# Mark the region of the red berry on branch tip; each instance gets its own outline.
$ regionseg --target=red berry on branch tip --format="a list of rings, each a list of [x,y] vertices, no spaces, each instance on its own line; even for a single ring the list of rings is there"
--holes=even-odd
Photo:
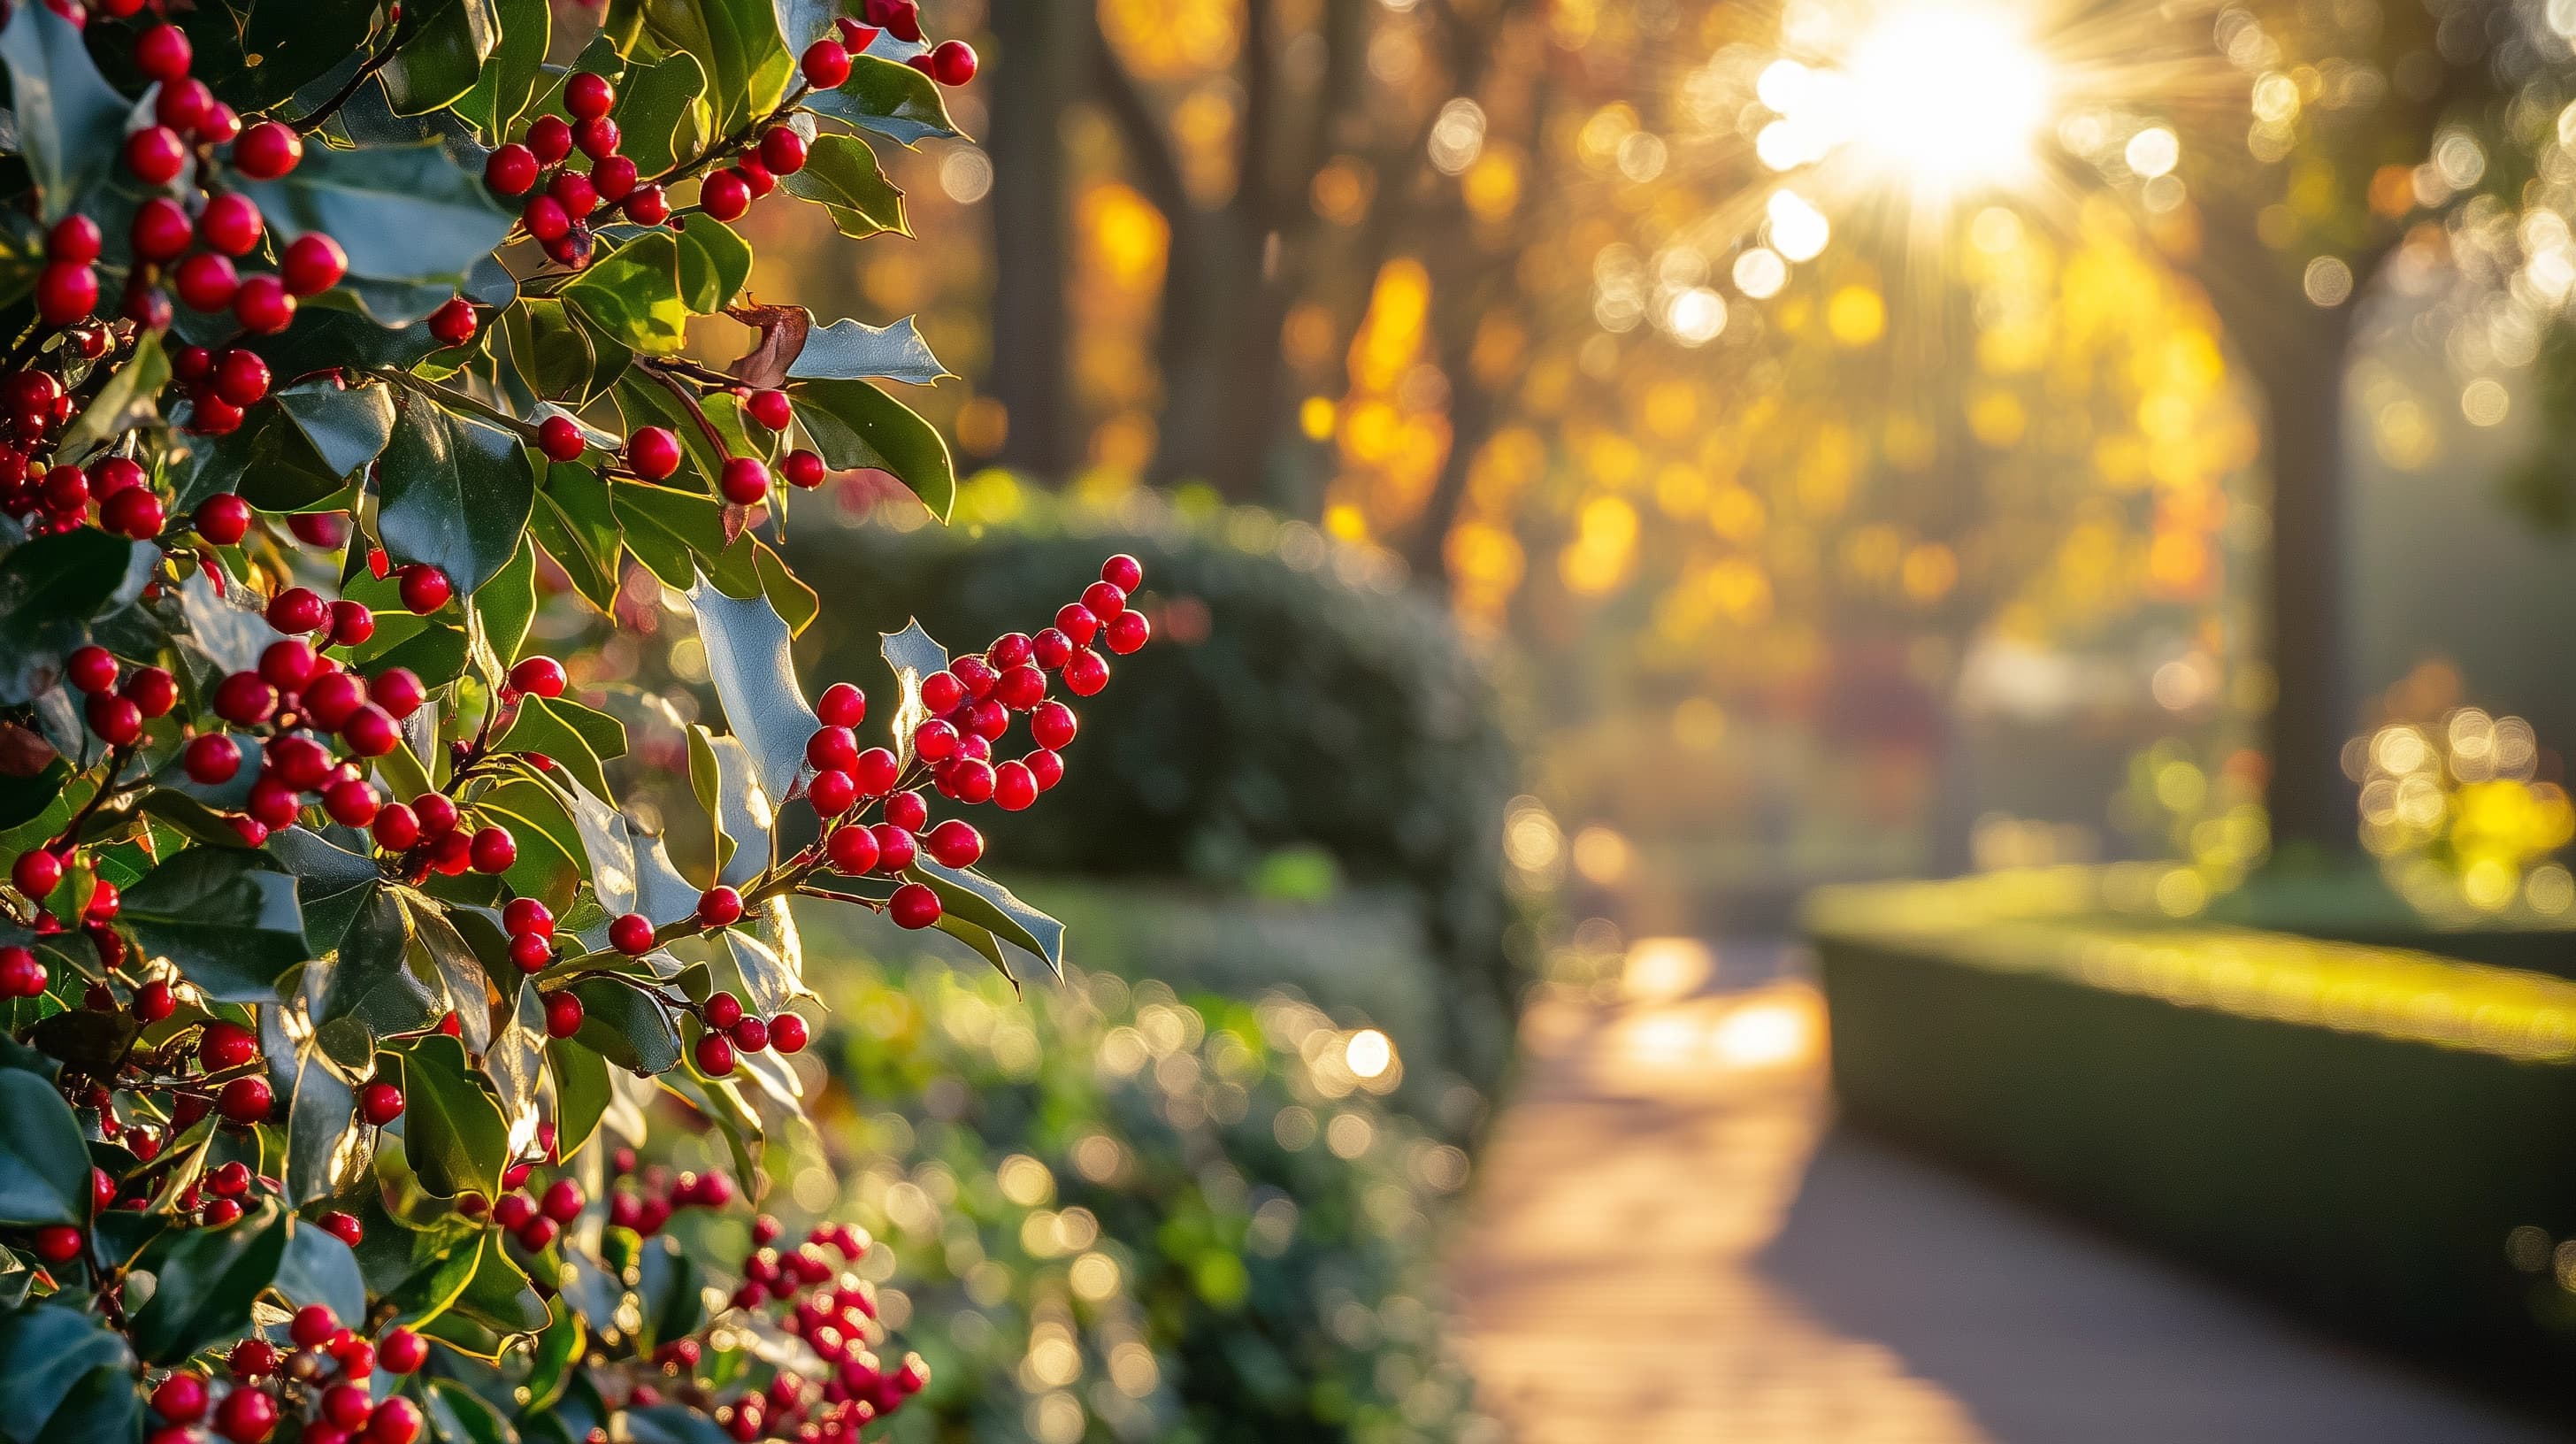
[[[257,180],[275,180],[293,171],[302,159],[303,145],[301,138],[290,128],[276,121],[263,120],[246,128],[233,146],[233,165],[245,175]]]
[[[631,956],[639,956],[650,951],[654,944],[654,928],[649,919],[640,914],[628,913],[617,918],[610,924],[610,942],[616,950]]]
[[[888,914],[898,926],[913,930],[928,928],[936,924],[942,914],[941,904],[935,892],[923,883],[909,882],[897,888],[888,902]]]

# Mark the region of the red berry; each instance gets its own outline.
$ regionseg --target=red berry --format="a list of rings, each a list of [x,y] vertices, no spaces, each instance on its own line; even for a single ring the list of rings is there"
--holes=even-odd
[[[213,383],[218,394],[236,406],[248,406],[266,398],[271,384],[271,372],[266,362],[257,353],[244,349],[234,349],[223,353],[213,373]]]
[[[539,446],[549,460],[568,463],[578,460],[587,448],[587,442],[580,425],[570,417],[556,415],[547,417],[539,426]]]
[[[395,1394],[379,1403],[372,1414],[365,1435],[366,1444],[414,1444],[422,1433],[423,1416],[418,1406],[409,1398]]]
[[[913,745],[916,755],[927,761],[939,761],[954,755],[961,742],[956,728],[944,720],[934,719],[923,724],[914,732]]]
[[[1004,761],[993,769],[993,801],[1005,811],[1023,811],[1033,804],[1040,790],[1032,771],[1023,761]]]
[[[1063,667],[1062,675],[1067,689],[1076,695],[1086,697],[1097,694],[1106,684],[1109,678],[1109,666],[1096,652],[1079,648]]]
[[[636,430],[627,438],[626,449],[628,464],[638,475],[650,480],[661,480],[673,474],[681,462],[681,449],[676,435],[668,429],[657,426],[646,426]]]
[[[504,929],[512,936],[535,935],[552,938],[556,924],[551,911],[538,899],[527,897],[519,897],[511,900],[503,910]]]
[[[817,772],[807,785],[807,797],[815,813],[821,817],[833,817],[845,812],[857,802],[858,788],[849,770],[825,769]]]
[[[135,132],[126,139],[123,155],[126,168],[147,185],[158,186],[167,184],[176,178],[186,162],[188,153],[185,143],[176,132],[165,126],[155,124]]]
[[[434,338],[449,347],[461,346],[471,341],[479,330],[479,320],[472,304],[460,296],[451,298],[432,313],[427,323]]]
[[[927,826],[928,816],[927,804],[918,792],[904,792],[887,798],[884,810],[885,820],[894,827],[909,832],[916,832]]]
[[[696,916],[701,925],[708,927],[724,927],[738,920],[743,914],[743,900],[733,887],[720,885],[709,889],[701,895],[696,910]]]
[[[222,493],[208,498],[197,506],[192,518],[195,529],[208,542],[220,546],[235,545],[246,535],[252,514],[250,506],[237,495]]]
[[[878,865],[879,852],[873,832],[865,826],[852,825],[833,831],[826,844],[826,851],[833,868],[844,875],[855,876],[867,874]]]
[[[809,739],[806,749],[807,760],[818,769],[849,770],[855,766],[858,751],[854,734],[849,727],[828,725],[818,729]]]
[[[820,486],[828,477],[828,466],[819,454],[809,449],[797,448],[789,452],[781,464],[782,473],[790,485],[806,491]]]
[[[526,136],[526,142],[539,161],[549,165],[564,159],[571,151],[572,137],[569,123],[560,117],[543,116],[531,124]]]
[[[564,691],[567,678],[562,664],[550,657],[540,655],[525,658],[512,668],[509,675],[510,685],[522,692],[549,699],[559,697]]]
[[[195,127],[198,137],[207,144],[220,146],[231,143],[241,135],[242,128],[238,115],[231,107],[218,100],[209,105]]]
[[[920,846],[944,866],[961,869],[973,866],[980,858],[984,849],[984,840],[975,828],[960,819],[951,818],[941,822],[920,838]]]
[[[229,192],[211,198],[198,218],[197,237],[206,248],[234,257],[246,255],[258,246],[265,229],[263,217],[255,203],[241,193]]]
[[[567,79],[564,95],[564,105],[567,112],[575,118],[588,119],[607,115],[615,104],[616,91],[606,77],[592,72],[576,72]]]
[[[546,1218],[558,1224],[568,1224],[579,1216],[585,1202],[580,1186],[571,1178],[559,1178],[548,1187],[540,1202],[541,1211]]]
[[[559,205],[566,216],[574,220],[585,218],[597,208],[598,194],[587,175],[567,170],[557,173],[548,186],[547,196]]]
[[[514,966],[524,974],[533,974],[541,971],[551,962],[553,955],[552,940],[547,936],[535,933],[524,933],[511,938],[508,948],[508,954]]]
[[[379,704],[370,703],[360,707],[340,729],[341,735],[352,751],[363,757],[380,757],[388,755],[401,741],[400,729],[392,715]]]
[[[775,175],[788,175],[800,171],[808,160],[808,146],[803,136],[788,126],[776,126],[764,133],[759,143],[758,154],[764,169]]]
[[[214,1427],[217,1433],[234,1444],[259,1444],[273,1434],[278,1418],[278,1407],[271,1395],[258,1389],[237,1388],[225,1397],[215,1411]]]
[[[183,208],[167,197],[153,197],[138,208],[130,229],[130,237],[136,253],[146,260],[165,261],[183,254],[194,241],[194,228]]]
[[[610,929],[611,945],[623,954],[638,956],[650,951],[654,944],[654,927],[642,914],[628,913],[613,920]]]
[[[76,648],[66,660],[66,679],[78,690],[87,694],[102,694],[114,687],[119,671],[117,660],[103,648],[93,644]]]
[[[800,1015],[793,1013],[781,1013],[772,1019],[768,1025],[770,1046],[780,1054],[792,1054],[800,1052],[807,1046],[810,1037],[808,1024]]]
[[[321,1411],[330,1428],[346,1431],[362,1428],[373,1412],[374,1403],[368,1388],[354,1383],[344,1382],[333,1385],[322,1393]],[[304,1444],[313,1444],[315,1431],[308,1429],[302,1436]]]
[[[218,1099],[218,1109],[226,1119],[236,1124],[247,1125],[265,1121],[270,1114],[273,1101],[270,1085],[263,1077],[247,1076],[234,1079],[223,1087]]]
[[[728,1031],[746,1015],[739,999],[729,991],[718,991],[708,998],[702,1008],[702,1018],[708,1028],[718,1031]]]
[[[1026,711],[1038,705],[1044,697],[1047,685],[1046,673],[1032,663],[1023,663],[1002,672],[996,684],[994,699],[1009,711]]]
[[[370,825],[381,809],[381,801],[373,787],[363,779],[346,778],[329,785],[324,792],[324,807],[335,821],[349,827],[365,827]]]
[[[274,1373],[278,1366],[277,1352],[273,1346],[259,1338],[247,1338],[233,1348],[228,1357],[228,1368],[236,1378],[247,1380]]]
[[[917,845],[913,833],[907,828],[886,822],[871,829],[878,853],[877,869],[887,873],[898,873],[912,866],[917,857]]]
[[[720,489],[725,499],[734,504],[748,506],[765,500],[771,488],[771,476],[767,465],[755,458],[735,457],[725,460],[720,477]]]
[[[347,271],[348,263],[345,251],[331,236],[313,231],[299,237],[287,245],[282,257],[281,272],[287,292],[298,297],[308,297],[328,290],[339,283]]]
[[[1109,621],[1104,630],[1104,643],[1110,652],[1121,655],[1131,654],[1145,646],[1151,635],[1150,623],[1143,613],[1130,610],[1121,613]]]
[[[1092,584],[1084,590],[1081,600],[1084,608],[1104,623],[1120,614],[1126,606],[1127,594],[1123,588],[1104,580]]]
[[[314,1303],[299,1308],[290,1320],[290,1336],[297,1345],[309,1348],[317,1347],[327,1342],[338,1330],[338,1319],[326,1304]]]
[[[700,204],[707,214],[720,221],[729,222],[739,218],[748,210],[752,197],[750,184],[738,170],[726,170],[707,176],[701,185]]]
[[[435,838],[447,835],[455,831],[459,824],[460,814],[453,800],[441,793],[429,792],[415,796],[411,805],[421,821],[424,835]]]
[[[91,696],[85,707],[85,718],[91,730],[103,740],[119,747],[130,744],[139,737],[143,720],[139,708],[128,698],[110,694]]]
[[[745,1017],[735,1024],[731,1031],[732,1039],[740,1050],[746,1052],[765,1052],[770,1042],[768,1026],[763,1020],[755,1017]]]
[[[534,153],[525,145],[513,141],[496,148],[486,160],[485,177],[488,186],[502,196],[520,197],[533,188],[538,179],[540,164]]]
[[[836,682],[825,689],[816,703],[817,716],[828,726],[854,727],[863,722],[866,714],[866,700],[863,691],[848,682]]]
[[[277,690],[254,672],[231,673],[218,685],[214,700],[215,709],[219,717],[238,726],[251,726],[267,721],[276,711],[279,699]]]
[[[1098,631],[1099,619],[1088,609],[1077,602],[1061,608],[1054,619],[1055,625],[1077,648],[1087,645]]]
[[[784,431],[793,421],[792,401],[784,391],[764,389],[753,392],[746,405],[746,409],[755,421],[771,431]]]
[[[416,563],[402,567],[399,577],[398,589],[405,608],[417,615],[428,615],[443,608],[453,597],[453,586],[443,570],[428,563]]]
[[[378,1359],[391,1373],[407,1375],[418,1370],[426,1361],[427,1345],[421,1336],[408,1328],[396,1327],[384,1335],[377,1348]]]
[[[946,86],[961,86],[972,80],[978,69],[978,58],[971,46],[961,40],[951,39],[941,43],[928,53],[929,72],[937,83]]]
[[[48,979],[48,971],[32,951],[21,945],[0,946],[0,998],[33,998],[44,992]]]
[[[238,276],[231,262],[222,256],[201,252],[189,256],[179,264],[174,274],[174,284],[181,301],[193,310],[210,313],[223,310],[231,306],[239,290]]]
[[[207,1407],[209,1397],[205,1380],[194,1373],[175,1372],[155,1388],[151,1396],[151,1407],[161,1418],[174,1424],[189,1424],[202,1417]]]
[[[39,900],[51,894],[61,882],[65,869],[61,858],[51,851],[36,849],[20,855],[13,864],[12,881],[20,893],[32,900]]]
[[[471,861],[475,871],[487,874],[498,874],[508,871],[517,859],[515,840],[508,830],[498,825],[486,825],[473,835],[471,843]]]
[[[165,83],[174,82],[188,75],[192,62],[192,48],[186,34],[176,26],[165,23],[153,26],[137,37],[134,53],[135,65],[147,76]]]
[[[331,603],[329,629],[331,644],[351,648],[372,638],[376,626],[373,613],[365,604],[345,599]]]
[[[426,701],[426,690],[419,677],[407,668],[396,667],[379,674],[369,685],[371,699],[396,720],[407,718]]]
[[[393,1082],[376,1078],[360,1088],[358,1099],[360,1115],[371,1125],[381,1127],[390,1123],[402,1114],[405,1104],[404,1094]]]
[[[597,195],[602,201],[612,204],[626,200],[634,193],[639,180],[637,164],[630,158],[611,154],[600,159],[589,175]]]
[[[892,790],[899,777],[900,769],[894,754],[883,747],[871,747],[860,754],[852,770],[852,776],[863,796],[880,796]]]
[[[175,992],[167,981],[156,979],[136,988],[132,1001],[132,1011],[136,1019],[147,1026],[164,1021],[174,1013],[176,1006]]]
[[[853,66],[850,51],[836,40],[825,38],[813,42],[803,53],[801,60],[802,73],[809,84],[817,89],[834,89],[847,80]]]
[[[620,128],[613,119],[604,116],[579,120],[573,128],[575,146],[595,163],[614,157],[622,139]],[[605,198],[605,190],[599,194]]]
[[[263,120],[247,127],[234,145],[232,155],[233,165],[245,175],[257,180],[274,180],[290,172],[301,162],[304,144],[293,130],[279,122]]]
[[[580,999],[568,991],[558,991],[545,996],[546,1025],[549,1036],[557,1039],[568,1038],[578,1032],[584,1019],[584,1009]]]
[[[232,303],[233,316],[246,330],[256,334],[274,334],[284,331],[291,322],[297,305],[279,277],[269,273],[250,276],[240,284]]]
[[[38,311],[43,322],[50,326],[66,326],[93,314],[99,298],[99,282],[95,270],[87,263],[55,262],[46,265],[40,274],[37,289]]]
[[[183,755],[183,765],[190,779],[202,785],[216,785],[229,781],[238,773],[242,759],[240,746],[228,735],[213,733],[192,738]]]
[[[932,889],[922,883],[908,882],[897,888],[888,902],[888,915],[901,927],[914,931],[935,925],[942,913],[940,901]]]
[[[670,217],[670,207],[666,192],[662,186],[655,184],[638,187],[624,201],[624,210],[631,221],[648,227],[659,226]]]
[[[33,1244],[39,1257],[49,1264],[62,1264],[68,1262],[79,1254],[83,1246],[83,1237],[79,1229],[69,1226],[52,1226],[38,1230]]]
[[[1142,565],[1134,556],[1122,553],[1106,559],[1100,571],[1100,579],[1120,589],[1122,596],[1134,592],[1142,582]]]
[[[50,261],[75,264],[85,264],[96,260],[101,253],[103,237],[97,223],[88,216],[76,213],[67,216],[53,226],[47,235],[46,256]]]
[[[694,1046],[693,1055],[698,1071],[710,1077],[722,1077],[732,1074],[736,1065],[735,1049],[731,1041],[722,1033],[708,1032],[701,1035]]]

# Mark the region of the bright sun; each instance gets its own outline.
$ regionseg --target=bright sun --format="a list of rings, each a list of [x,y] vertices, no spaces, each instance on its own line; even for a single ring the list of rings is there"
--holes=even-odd
[[[1899,1],[1862,24],[1830,66],[1811,67],[1783,60],[1762,77],[1762,98],[1783,117],[1757,146],[1774,168],[1785,169],[1843,151],[1860,160],[1883,181],[1896,182],[1929,199],[2024,181],[2035,166],[2035,145],[2056,101],[2053,69],[2009,11],[1939,0]]]

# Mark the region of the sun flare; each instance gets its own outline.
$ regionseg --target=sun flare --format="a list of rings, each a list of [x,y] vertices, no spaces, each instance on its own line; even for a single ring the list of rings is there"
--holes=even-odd
[[[1932,200],[2021,183],[2035,173],[2038,141],[2049,125],[2059,86],[2053,67],[2013,11],[1945,0],[1922,0],[1883,8],[1856,27],[1825,64],[1778,61],[1761,77],[1761,98],[1781,117],[1757,139],[1757,151],[1775,169],[1783,170],[1847,156],[1872,179]]]

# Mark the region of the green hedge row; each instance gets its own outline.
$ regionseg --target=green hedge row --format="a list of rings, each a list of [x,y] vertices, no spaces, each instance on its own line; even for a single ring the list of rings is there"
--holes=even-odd
[[[1827,890],[1810,912],[1832,1024],[1834,1080],[1847,1114],[2267,1293],[2329,1323],[2538,1390],[2539,1375],[2576,1357],[2576,1308],[2552,1275],[2553,1246],[2576,1232],[2576,987],[2554,978],[2398,950],[2239,928],[2124,917],[2104,909],[2100,876],[2062,872],[2038,877]]]

